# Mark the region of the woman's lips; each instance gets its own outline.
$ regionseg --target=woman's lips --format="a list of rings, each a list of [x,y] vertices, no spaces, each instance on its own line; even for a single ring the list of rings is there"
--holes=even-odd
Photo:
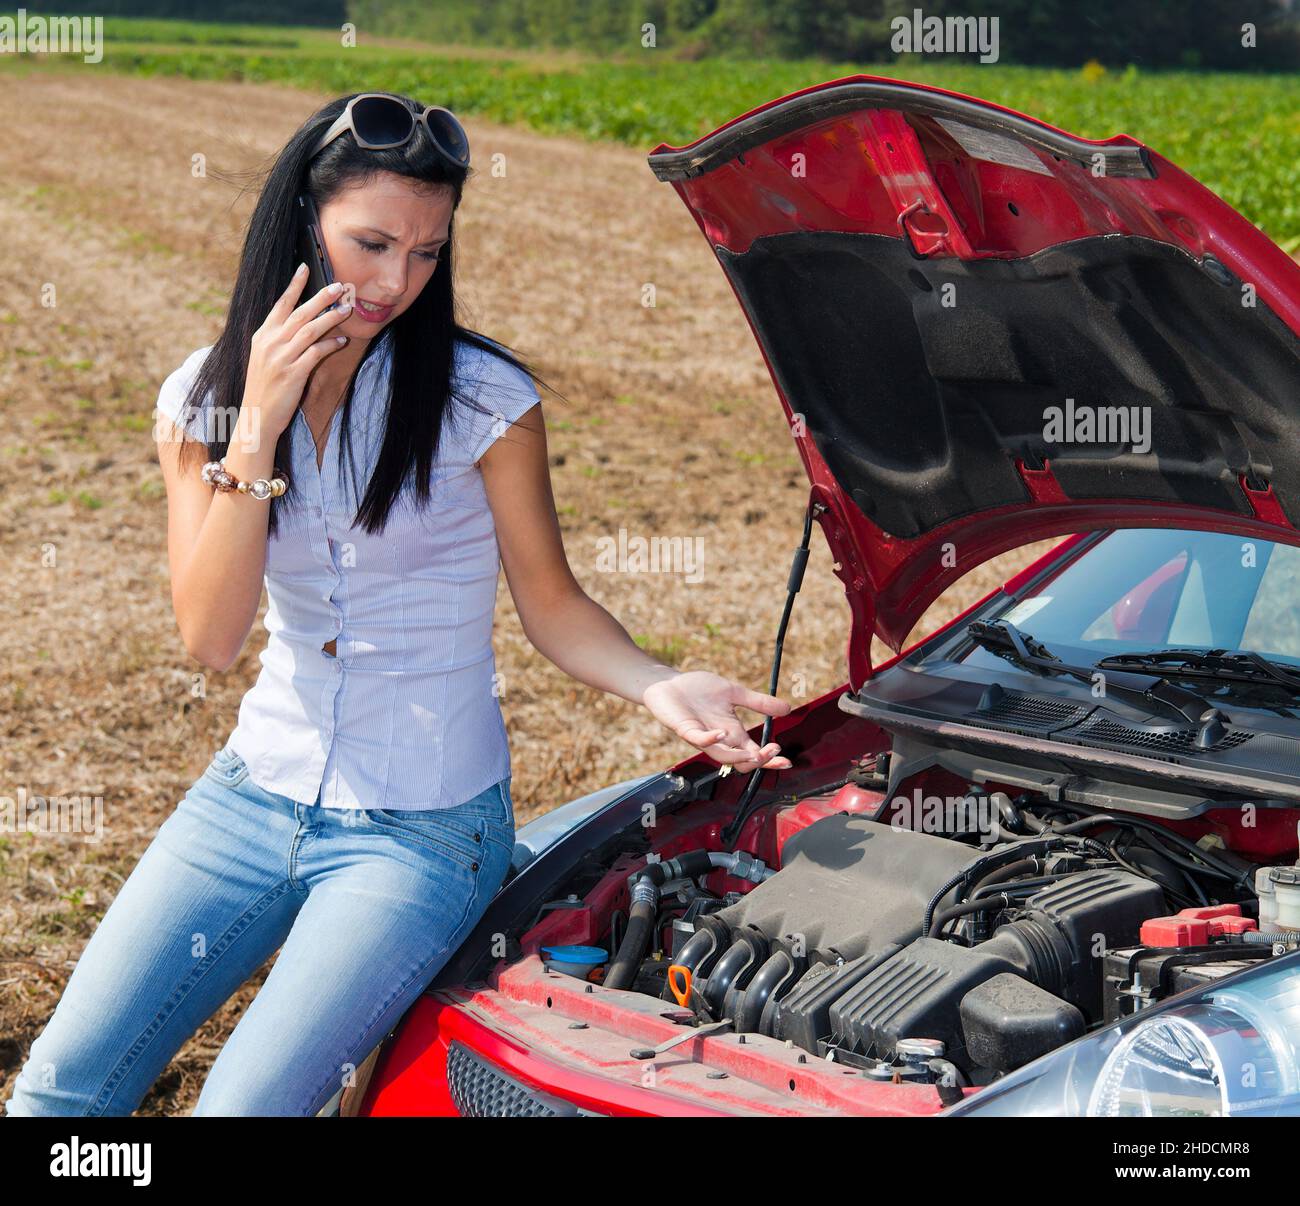
[[[372,304],[358,298],[353,313],[358,317],[368,322],[379,323],[387,320],[395,307],[391,305],[377,308],[367,308]]]

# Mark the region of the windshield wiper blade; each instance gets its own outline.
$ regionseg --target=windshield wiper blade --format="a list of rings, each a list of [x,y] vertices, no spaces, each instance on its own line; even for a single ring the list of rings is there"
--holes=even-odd
[[[1097,669],[1106,667],[1104,663],[1085,667],[1064,662],[1045,645],[1006,619],[991,622],[971,621],[965,632],[980,645],[1025,667],[1047,675],[1067,674],[1093,686]],[[1107,692],[1129,700],[1149,710],[1163,711],[1185,724],[1199,724],[1206,709],[1206,701],[1192,692],[1168,682],[1161,673],[1136,667],[1111,667],[1156,677],[1156,684],[1144,690],[1109,681],[1105,684]]]
[[[1114,654],[1097,662],[1098,667],[1154,673],[1164,676],[1223,682],[1241,682],[1281,688],[1296,696],[1300,696],[1300,673],[1251,651],[1175,649],[1167,649],[1138,653]]]

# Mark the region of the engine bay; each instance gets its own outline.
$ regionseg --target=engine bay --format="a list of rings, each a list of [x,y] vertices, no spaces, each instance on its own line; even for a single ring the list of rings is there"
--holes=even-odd
[[[963,779],[937,746],[930,757],[872,727],[880,751],[855,756],[823,787],[758,799],[732,843],[724,838],[737,792],[717,773],[691,784],[690,801],[671,816],[645,819],[591,854],[534,916],[518,953],[537,954],[551,970],[670,1003],[682,1025],[764,1037],[883,1083],[930,1083],[953,1100],[1095,1029],[1154,1004],[1300,946],[1300,867],[1296,867],[1297,811],[1281,802],[1207,798],[1195,809],[1171,809],[1153,788],[1149,816],[1131,784],[1108,791],[1092,772],[1078,791],[1021,783],[1002,765]],[[1095,801],[1123,798],[1110,810]]]

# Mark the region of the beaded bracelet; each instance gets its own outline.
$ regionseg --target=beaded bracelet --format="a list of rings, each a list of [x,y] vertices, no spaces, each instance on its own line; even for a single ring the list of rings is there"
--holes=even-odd
[[[233,476],[226,468],[223,460],[206,463],[201,472],[201,479],[212,486],[219,492],[237,491],[258,499],[263,500],[283,495],[287,489],[287,481],[282,475],[284,471],[277,467],[273,471],[276,476],[272,479],[261,478],[251,482],[242,481]]]

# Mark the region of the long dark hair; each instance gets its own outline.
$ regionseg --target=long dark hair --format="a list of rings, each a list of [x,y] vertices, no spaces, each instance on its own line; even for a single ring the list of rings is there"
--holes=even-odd
[[[385,150],[360,149],[349,130],[312,158],[313,148],[355,93],[332,100],[306,121],[279,153],[265,178],[249,225],[224,329],[203,363],[185,401],[186,413],[197,414],[207,398],[218,415],[237,417],[243,396],[252,337],[288,284],[297,263],[296,195],[306,191],[319,209],[342,188],[386,171],[452,191],[453,213],[437,270],[412,304],[368,344],[347,388],[341,417],[340,468],[345,444],[350,446],[349,419],[353,388],[362,367],[386,343],[391,349],[386,425],[375,468],[353,522],[373,534],[381,531],[406,481],[414,473],[417,504],[423,507],[430,496],[430,475],[450,400],[488,413],[462,391],[453,371],[457,340],[502,358],[548,390],[535,371],[506,348],[457,323],[453,279],[455,257],[454,217],[470,170],[459,169],[436,153],[421,122],[414,137],[402,147]],[[271,502],[270,533],[276,532],[279,507],[298,501],[290,469],[290,424],[277,441],[275,462],[290,483],[286,494]],[[235,426],[233,422],[205,427],[206,433],[227,437],[207,442],[207,459],[220,459],[227,451]],[[391,93],[417,112],[423,107],[410,98]]]

